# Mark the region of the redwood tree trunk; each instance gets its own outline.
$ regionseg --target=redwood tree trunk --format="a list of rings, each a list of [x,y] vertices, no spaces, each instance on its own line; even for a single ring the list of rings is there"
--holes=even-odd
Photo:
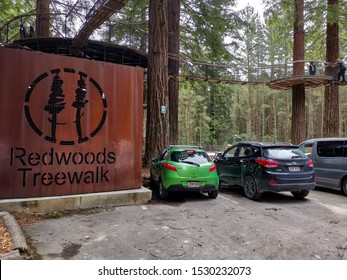
[[[149,0],[149,39],[148,62],[148,78],[147,118],[146,141],[145,159],[148,164],[152,158],[158,154],[160,150],[169,143],[169,112],[168,107],[169,103],[168,94],[168,36],[167,7],[168,0]]]
[[[304,84],[300,84],[292,87],[292,115],[291,138],[291,142],[295,144],[299,143],[305,139],[305,89]],[[293,76],[304,75],[304,41],[304,0],[295,0],[295,11],[294,34],[294,40],[293,57],[294,61],[293,68]]]
[[[49,29],[50,25],[50,15],[49,17],[50,12],[49,5],[50,7],[51,0],[36,0],[36,14],[37,12],[36,21],[36,36],[39,37],[50,37],[50,33]]]
[[[326,61],[328,64],[325,70],[325,75],[332,76],[335,80],[337,77],[338,67],[332,67],[339,55],[339,31],[337,9],[340,0],[328,0],[328,18],[326,36]],[[333,83],[325,88],[324,97],[324,105],[323,128],[323,137],[331,137],[339,135],[339,89],[337,84]]]
[[[170,76],[177,76],[179,73],[179,65],[180,39],[180,0],[169,0],[168,3],[168,51],[170,58],[168,64],[169,69],[168,70]],[[169,81],[169,111],[170,131],[169,138],[170,144],[178,144],[179,142],[178,112],[179,96],[179,80],[176,78],[172,79],[172,77]]]

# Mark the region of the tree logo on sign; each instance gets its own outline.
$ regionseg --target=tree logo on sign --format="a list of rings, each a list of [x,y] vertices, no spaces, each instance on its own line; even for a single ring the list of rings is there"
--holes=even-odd
[[[98,134],[105,122],[107,114],[107,106],[106,95],[98,83],[92,78],[83,72],[68,68],[62,69],[54,69],[39,76],[33,81],[26,92],[24,108],[25,116],[30,126],[37,135],[52,143],[57,143],[61,145],[73,145],[77,143],[83,143],[89,140]]]

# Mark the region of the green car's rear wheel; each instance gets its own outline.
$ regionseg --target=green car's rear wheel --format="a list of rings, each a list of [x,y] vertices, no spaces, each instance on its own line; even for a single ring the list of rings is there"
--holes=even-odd
[[[153,175],[150,175],[150,179],[149,186],[150,184],[150,189],[154,189],[156,185],[154,180],[152,176]]]
[[[164,187],[162,182],[160,179],[159,186],[159,196],[160,198],[165,200],[166,199],[168,198],[168,192]]]
[[[208,194],[209,198],[213,198],[213,199],[217,198],[219,191],[217,190],[213,190],[215,191],[209,191]]]

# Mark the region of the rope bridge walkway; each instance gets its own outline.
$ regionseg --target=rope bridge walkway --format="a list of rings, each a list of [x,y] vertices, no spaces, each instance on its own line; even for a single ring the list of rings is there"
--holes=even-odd
[[[206,82],[216,84],[239,85],[263,85],[276,90],[287,90],[292,89],[293,86],[303,84],[305,88],[315,88],[324,86],[328,86],[333,84],[341,86],[347,85],[347,83],[338,81],[333,77],[324,74],[327,67],[338,67],[338,64],[317,61],[317,65],[322,66],[316,69],[316,73],[313,75],[303,75],[291,76],[290,74],[293,69],[293,64],[298,63],[308,63],[311,61],[299,61],[289,62],[285,64],[271,65],[264,65],[251,69],[251,73],[247,73],[246,69],[250,68],[245,65],[225,64],[221,64],[198,62],[189,62],[179,59],[181,63],[193,65],[199,65],[206,69],[206,72],[211,72],[210,70],[217,67],[226,69],[230,72],[237,73],[237,78],[231,79],[220,79],[213,77],[207,77],[191,75],[182,75],[172,76],[169,78]],[[178,59],[176,58],[169,57],[172,59]]]
[[[329,76],[293,76],[279,79],[268,82],[258,81],[242,81],[232,80],[212,79],[203,77],[199,77],[182,75],[172,76],[169,78],[180,79],[195,81],[206,82],[214,84],[240,85],[251,85],[253,86],[258,85],[262,85],[270,87],[271,89],[280,90],[287,90],[291,89],[295,85],[304,84],[305,88],[313,88],[330,85],[330,84],[335,83],[339,85],[346,85],[347,83],[343,83],[336,81],[334,81],[333,77]]]

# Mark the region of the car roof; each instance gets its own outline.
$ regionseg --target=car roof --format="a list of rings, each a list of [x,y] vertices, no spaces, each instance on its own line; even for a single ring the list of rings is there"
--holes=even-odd
[[[181,151],[189,149],[203,151],[205,150],[203,148],[199,146],[189,145],[170,145],[166,147],[168,148],[167,149],[179,151]]]
[[[326,141],[347,141],[347,138],[345,137],[327,137],[323,138],[315,138],[309,139],[302,141],[303,142],[299,144],[301,144],[305,142],[307,143],[308,142]]]
[[[239,144],[249,144],[253,146],[262,147],[284,147],[282,146],[289,147],[297,147],[289,142],[266,142],[248,141],[243,141],[241,142],[236,143]]]

